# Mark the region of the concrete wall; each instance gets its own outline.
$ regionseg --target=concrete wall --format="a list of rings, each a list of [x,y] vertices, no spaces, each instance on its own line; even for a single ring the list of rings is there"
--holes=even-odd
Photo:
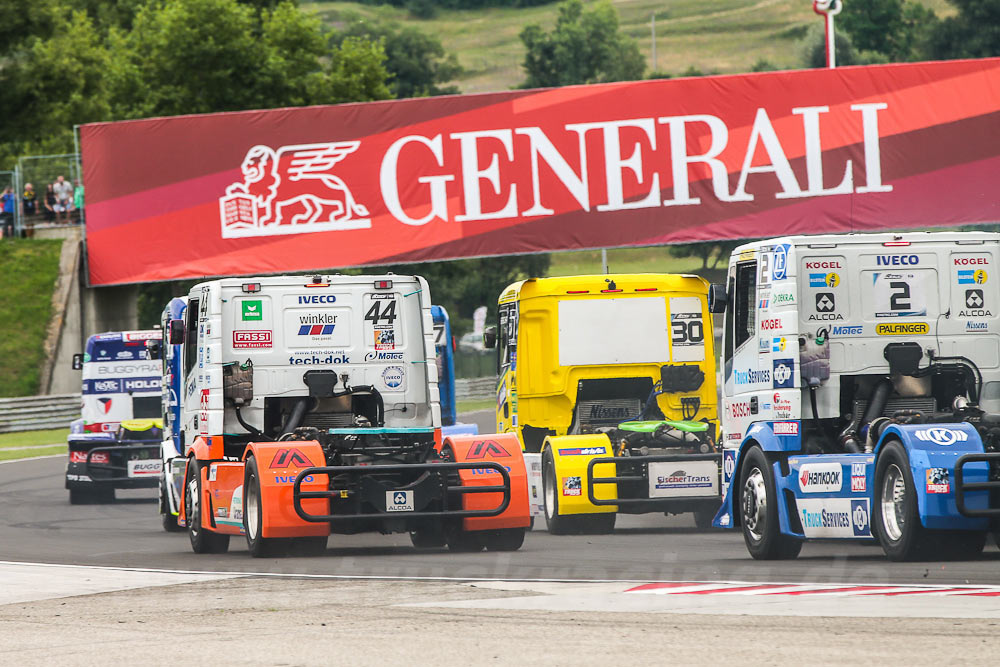
[[[72,370],[72,355],[82,352],[87,338],[96,333],[137,329],[138,325],[137,301],[138,287],[134,285],[96,288],[85,287],[82,235],[79,227],[59,228],[59,237],[64,238],[60,261],[60,272],[53,295],[53,312],[45,345],[46,361],[42,371],[40,394],[56,394],[80,392],[81,372]]]

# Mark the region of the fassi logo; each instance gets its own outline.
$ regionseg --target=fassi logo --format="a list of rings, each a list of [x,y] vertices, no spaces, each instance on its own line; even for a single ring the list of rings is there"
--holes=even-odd
[[[878,115],[888,104],[870,101],[832,112],[825,106],[791,108],[791,115],[801,116],[801,130],[782,140],[763,107],[756,110],[745,152],[724,162],[720,158],[730,143],[729,128],[722,118],[707,114],[635,118],[566,124],[559,127],[522,127],[404,136],[393,142],[382,155],[360,155],[361,141],[302,144],[273,148],[259,144],[249,149],[241,164],[242,180],[229,186],[219,201],[222,238],[236,238],[371,228],[369,208],[357,201],[345,181],[333,173],[335,165],[359,150],[354,164],[379,163],[379,193],[386,211],[401,224],[421,226],[436,220],[461,222],[536,217],[556,214],[557,199],[563,202],[562,210],[607,211],[701,204],[701,199],[690,194],[690,165],[701,164],[709,168],[714,198],[725,203],[754,201],[747,189],[749,176],[762,171],[774,172],[780,188],[776,198],[802,198],[892,191],[892,186],[882,184]],[[865,184],[854,188],[852,160],[835,169],[844,175],[838,185],[825,187],[820,127],[824,122],[861,130],[846,143],[864,143]],[[800,182],[781,146],[804,141],[807,170],[805,183]],[[770,167],[755,166],[751,158],[761,150],[767,153]],[[672,183],[672,199],[661,200],[661,188],[668,178]],[[728,175],[738,163],[743,165],[733,190]],[[704,137],[697,147],[688,145],[687,138],[693,131]],[[626,183],[640,183],[639,192],[626,191]],[[415,183],[400,174],[420,174]]]

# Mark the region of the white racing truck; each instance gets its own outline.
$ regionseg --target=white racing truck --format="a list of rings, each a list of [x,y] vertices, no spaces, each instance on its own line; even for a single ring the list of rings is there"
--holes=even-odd
[[[253,556],[323,552],[329,533],[409,532],[415,546],[469,551],[518,549],[528,524],[526,475],[517,438],[458,436],[442,439],[433,328],[428,286],[421,277],[390,275],[378,276],[274,277],[218,280],[196,285],[189,293],[184,318],[170,320],[167,345],[182,345],[176,384],[180,391],[176,453],[186,453],[184,492],[178,522],[187,527],[194,552],[225,552],[231,536],[243,534]]]
[[[789,237],[756,242],[736,248],[730,261],[723,358],[724,503],[714,522],[719,528],[741,527],[749,553],[757,559],[794,558],[807,538],[878,540],[890,559],[955,558],[979,554],[1000,510],[1000,294],[1000,235],[951,232]]]
[[[72,423],[68,440],[68,458],[65,481],[71,504],[104,503],[114,501],[116,488],[154,488],[160,475],[161,399],[160,363],[147,348],[147,343],[160,337],[160,331],[143,331],[111,332],[89,336],[84,353],[73,355],[73,369],[82,370],[82,417]]]

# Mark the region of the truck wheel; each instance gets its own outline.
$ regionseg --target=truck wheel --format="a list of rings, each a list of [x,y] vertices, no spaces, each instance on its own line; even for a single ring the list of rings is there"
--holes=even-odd
[[[159,501],[162,527],[167,532],[180,532],[185,529],[177,524],[178,518],[169,511],[169,504],[164,489],[163,484],[161,479],[161,484],[159,488]]]
[[[251,555],[256,558],[281,556],[285,554],[291,545],[288,540],[277,538],[265,538],[261,536],[262,532],[263,513],[259,477],[259,472],[255,457],[251,456],[246,459],[243,502],[243,521],[248,549]]]
[[[793,559],[798,556],[802,545],[800,540],[781,534],[778,522],[777,495],[772,469],[760,448],[755,446],[748,451],[740,473],[740,498],[742,531],[748,551],[754,559],[765,560]]]
[[[693,514],[696,528],[700,530],[712,529],[712,523],[718,508],[712,505],[706,505],[697,508]]]
[[[483,532],[482,539],[487,550],[492,551],[517,551],[523,544],[526,532],[526,528],[514,528],[512,529],[501,529]]]
[[[575,521],[577,533],[593,535],[610,534],[614,532],[617,513],[595,513],[593,514],[587,514],[575,515],[572,517]]]
[[[485,545],[483,539],[482,531],[469,531],[463,530],[460,523],[457,525],[448,527],[445,532],[445,537],[447,545],[450,551],[458,552],[471,553],[482,551]]]
[[[575,528],[573,520],[574,517],[560,516],[558,500],[560,488],[556,474],[554,460],[550,449],[546,449],[542,456],[543,479],[543,496],[547,529],[550,534],[557,535],[565,535],[573,533]]]
[[[446,541],[444,531],[440,525],[434,526],[422,527],[409,533],[411,541],[414,547],[418,549],[431,549],[445,547]]]
[[[229,536],[212,532],[206,529],[201,525],[202,511],[201,500],[202,494],[200,470],[201,466],[197,459],[191,458],[188,465],[188,478],[185,485],[185,503],[188,533],[193,551],[198,554],[211,553],[224,553],[228,551],[229,541]]]
[[[918,513],[916,492],[905,449],[898,441],[892,440],[884,445],[876,465],[874,506],[872,512],[872,527],[887,557],[893,561],[919,560],[930,557],[932,534],[922,524]]]

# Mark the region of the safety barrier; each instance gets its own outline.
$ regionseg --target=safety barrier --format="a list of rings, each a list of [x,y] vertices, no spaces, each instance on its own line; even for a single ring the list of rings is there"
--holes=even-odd
[[[460,378],[455,380],[455,392],[457,400],[466,400],[487,399],[495,396],[497,380],[496,377],[483,377],[479,378]]]
[[[10,398],[0,399],[0,433],[59,428],[67,428],[70,422],[80,416],[81,406],[81,394],[61,394],[56,395]]]

